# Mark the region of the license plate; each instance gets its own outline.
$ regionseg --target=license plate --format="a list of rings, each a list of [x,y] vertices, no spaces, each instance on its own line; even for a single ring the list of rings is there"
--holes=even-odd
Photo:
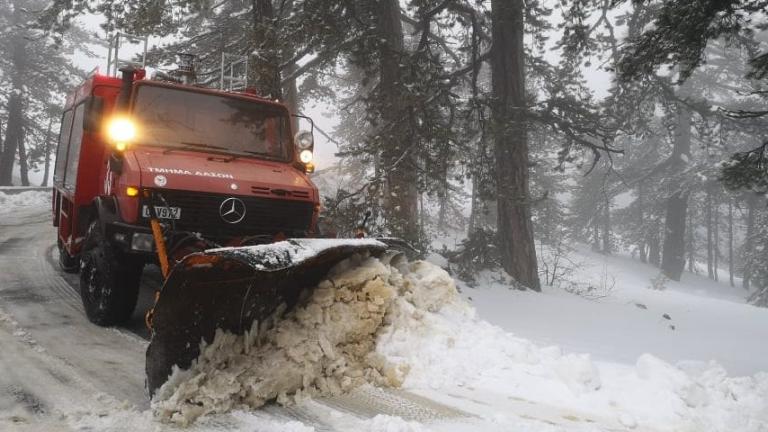
[[[180,219],[181,215],[181,207],[175,207],[155,206],[155,211],[158,218],[163,219]],[[150,213],[148,205],[144,205],[142,209],[142,215],[146,218],[150,217]]]

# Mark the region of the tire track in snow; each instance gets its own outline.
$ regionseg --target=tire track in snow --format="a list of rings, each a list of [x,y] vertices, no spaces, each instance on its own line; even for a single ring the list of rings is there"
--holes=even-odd
[[[425,423],[453,418],[469,418],[474,416],[463,411],[399,389],[382,388],[366,385],[353,390],[348,393],[328,398],[320,398],[317,402],[343,412],[349,413],[362,418],[372,418],[380,414],[400,417],[406,420],[416,421]]]
[[[35,335],[41,342],[37,348],[50,360],[33,372],[49,381],[45,386],[63,389],[54,399],[74,391],[92,393],[104,392],[119,400],[127,400],[142,410],[150,404],[144,391],[144,352],[148,335],[135,321],[132,328],[99,328],[86,321],[79,293],[77,276],[61,273],[56,262],[55,229],[43,225],[49,221],[36,218],[21,218],[18,223],[12,223],[0,235],[0,304],[11,304],[27,335]],[[313,404],[294,406],[268,405],[259,411],[268,418],[284,421],[297,421],[313,427],[320,432],[337,430],[327,419],[328,410],[361,419],[368,419],[383,414],[424,422],[471,416],[466,413],[405,391],[371,387],[357,389],[351,394],[330,398],[313,399]],[[161,282],[156,271],[151,267],[147,267],[142,282],[142,291],[150,295]],[[14,381],[11,385],[18,387],[20,397],[46,412],[50,404],[43,401],[36,405],[36,396]],[[40,363],[35,359],[30,359],[18,353],[19,358],[31,364]],[[108,354],[99,360],[92,358],[91,354]],[[143,315],[144,305],[139,304],[137,315]],[[127,339],[137,343],[126,346],[123,342]]]

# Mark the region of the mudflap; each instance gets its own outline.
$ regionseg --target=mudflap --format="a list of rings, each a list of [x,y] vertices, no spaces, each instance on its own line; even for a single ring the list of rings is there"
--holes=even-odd
[[[369,239],[295,239],[271,244],[248,247],[215,249],[188,255],[174,267],[160,292],[153,312],[151,338],[146,355],[147,386],[151,397],[169,377],[174,365],[187,370],[200,353],[201,342],[211,343],[218,328],[238,335],[250,330],[254,321],[264,322],[284,303],[287,311],[297,302],[303,290],[316,286],[334,265],[356,253],[369,253],[378,257],[389,248],[385,243]]]

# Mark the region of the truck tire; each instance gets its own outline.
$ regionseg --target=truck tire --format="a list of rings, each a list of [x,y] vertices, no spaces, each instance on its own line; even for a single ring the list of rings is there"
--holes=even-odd
[[[61,270],[67,273],[78,273],[80,265],[80,261],[79,257],[74,257],[69,254],[64,247],[63,243],[61,239],[57,239],[57,243],[59,256],[58,262]]]
[[[142,261],[126,256],[111,246],[104,237],[98,220],[92,223],[88,230],[81,255],[80,292],[87,317],[92,322],[100,326],[111,326],[125,322],[130,318],[136,306],[140,285],[140,281],[143,265]]]

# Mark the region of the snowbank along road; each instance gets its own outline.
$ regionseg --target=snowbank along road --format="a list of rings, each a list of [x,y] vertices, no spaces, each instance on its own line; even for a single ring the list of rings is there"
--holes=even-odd
[[[286,407],[270,403],[257,410],[242,410],[202,416],[183,430],[200,431],[451,431],[635,431],[768,431],[768,373],[732,378],[717,364],[703,362],[674,366],[646,353],[631,364],[592,360],[588,354],[567,354],[557,347],[540,345],[513,335],[476,317],[473,309],[459,299],[435,311],[418,310],[405,301],[389,316],[374,348],[379,355],[408,369],[401,389],[387,389],[364,386],[341,395],[309,399]],[[180,430],[177,425],[161,422],[151,409],[144,387],[144,354],[147,343],[142,314],[151,301],[152,291],[159,283],[158,271],[146,268],[139,308],[126,327],[107,329],[89,324],[82,310],[75,277],[59,272],[46,192],[26,192],[0,197],[0,431],[149,430]],[[424,273],[425,285],[442,279],[437,267],[434,273]],[[542,294],[541,302],[552,301]]]

